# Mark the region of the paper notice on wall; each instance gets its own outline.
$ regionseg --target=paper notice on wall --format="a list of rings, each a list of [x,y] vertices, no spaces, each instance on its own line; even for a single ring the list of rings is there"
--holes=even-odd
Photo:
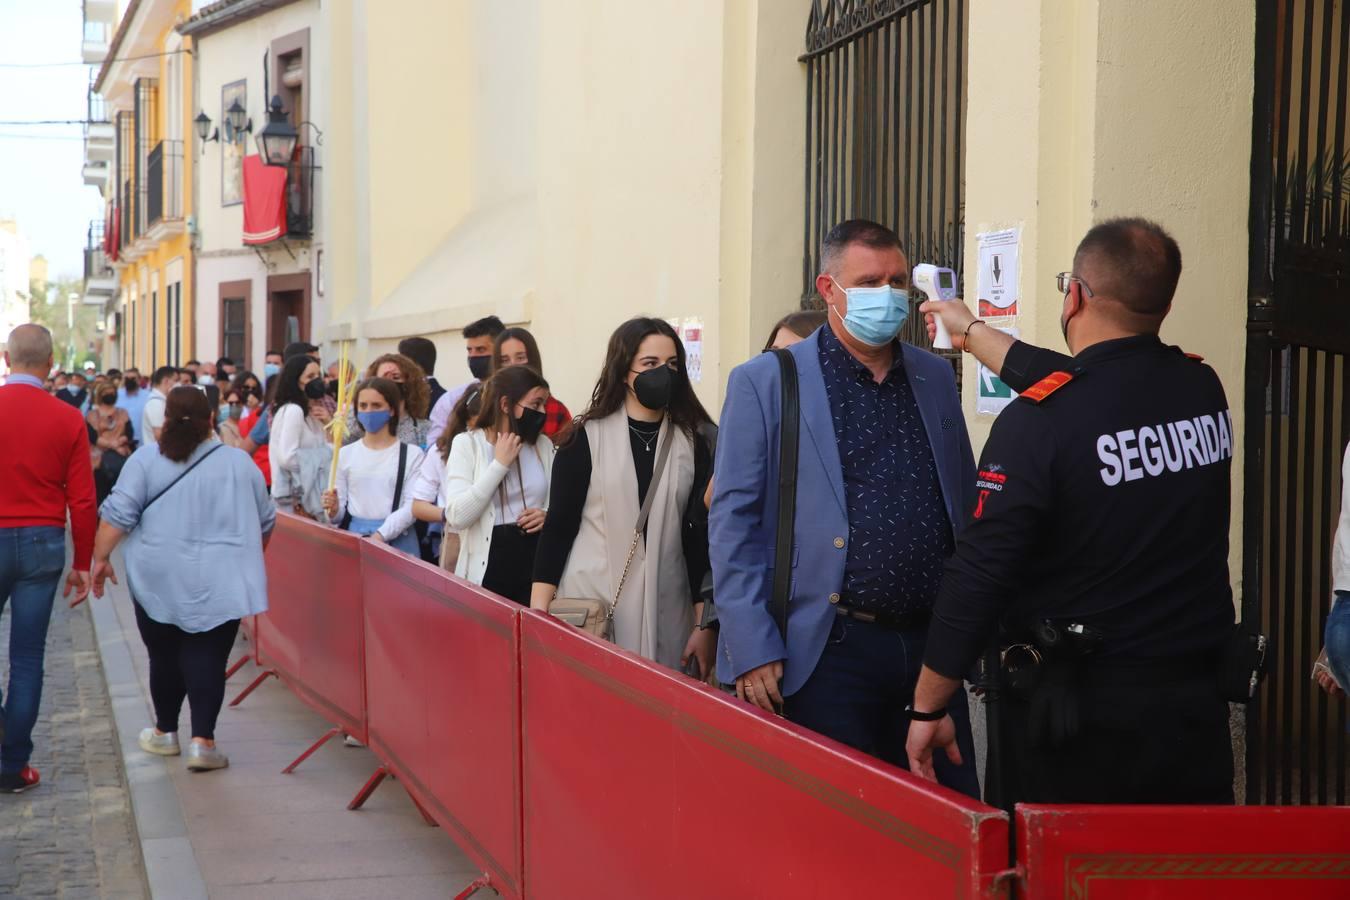
[[[701,382],[703,349],[703,323],[701,317],[691,317],[671,321],[680,337],[685,349],[687,371],[691,382],[696,384]]]
[[[977,234],[978,260],[977,286],[979,302],[979,316],[984,317],[1009,317],[1019,315],[1019,257],[1021,230],[1019,226],[998,231]]]
[[[983,364],[979,364],[977,369],[978,385],[976,411],[980,414],[998,415],[1016,396],[1011,388]],[[1019,338],[1019,330],[1015,327],[998,328],[1015,339]]]

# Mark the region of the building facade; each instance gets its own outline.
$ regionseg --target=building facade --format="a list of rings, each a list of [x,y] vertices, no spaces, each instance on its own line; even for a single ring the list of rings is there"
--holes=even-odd
[[[353,341],[360,361],[415,333],[439,341],[444,383],[466,379],[458,328],[487,313],[534,330],[555,392],[575,410],[585,405],[614,325],[643,312],[676,320],[699,340],[701,399],[717,411],[728,371],[760,349],[772,321],[811,298],[820,238],[836,220],[865,215],[896,227],[915,262],[938,262],[956,269],[966,297],[988,299],[986,314],[1034,344],[1062,346],[1054,274],[1070,268],[1076,242],[1096,220],[1137,214],[1161,221],[1181,243],[1186,267],[1161,337],[1205,357],[1225,383],[1236,433],[1230,543],[1235,604],[1276,638],[1284,687],[1249,707],[1247,771],[1254,797],[1311,802],[1347,794],[1344,716],[1319,704],[1307,680],[1327,605],[1327,553],[1341,484],[1337,463],[1350,435],[1350,302],[1343,273],[1350,265],[1348,4],[1305,0],[911,0],[657,0],[645,3],[435,0],[355,0],[322,6],[328,102],[319,109],[328,140],[326,201],[328,341]],[[1010,393],[976,365],[959,366],[963,402],[977,449]]]
[[[191,187],[194,162],[190,153],[192,61],[191,42],[174,29],[191,15],[191,0],[132,0],[123,10],[92,88],[112,133],[111,160],[86,159],[86,163],[105,162],[108,209],[100,241],[91,225],[88,248],[103,247],[108,265],[116,272],[115,292],[109,305],[114,326],[111,336],[119,363],[148,371],[159,365],[184,363],[195,354]],[[93,143],[96,153],[108,155],[98,138]],[[91,129],[103,124],[91,114]]]
[[[194,116],[197,122],[194,209],[197,215],[195,348],[202,358],[225,357],[260,373],[265,352],[298,340],[310,340],[327,325],[318,274],[323,246],[318,214],[320,190],[319,129],[312,124],[313,111],[326,102],[319,73],[319,0],[285,0],[263,3],[252,0],[225,0],[206,6],[177,28],[180,35],[193,41],[195,56]],[[287,165],[266,167],[256,140],[277,112],[271,109],[274,97],[287,124],[297,131],[296,147]]]
[[[31,249],[28,240],[19,229],[16,221],[0,219],[0,342],[7,341],[10,333],[16,327],[29,322],[30,287]]]

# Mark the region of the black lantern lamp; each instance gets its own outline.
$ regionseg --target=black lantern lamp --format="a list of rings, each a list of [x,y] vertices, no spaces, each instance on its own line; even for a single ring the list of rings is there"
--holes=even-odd
[[[245,109],[236,96],[225,114],[227,138],[238,143],[243,140],[243,134],[252,132],[252,123]]]
[[[298,139],[298,132],[291,122],[279,96],[274,96],[270,105],[267,124],[257,136],[257,143],[260,154],[266,164],[274,166],[288,166],[292,160]]]
[[[203,143],[214,141],[219,141],[219,130],[212,131],[212,120],[202,111],[195,117],[194,121],[196,132]]]

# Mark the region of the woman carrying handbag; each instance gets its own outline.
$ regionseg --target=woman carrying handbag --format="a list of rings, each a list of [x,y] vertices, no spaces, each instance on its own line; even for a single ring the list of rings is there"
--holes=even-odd
[[[677,670],[696,660],[698,678],[712,678],[715,649],[714,632],[699,626],[703,604],[696,590],[708,567],[706,533],[691,519],[691,508],[700,500],[712,465],[708,447],[697,431],[711,421],[693,391],[686,372],[684,349],[671,325],[660,319],[636,318],[621,325],[610,338],[606,361],[589,407],[559,447],[547,519],[536,558],[532,606],[611,639],[625,649]]]

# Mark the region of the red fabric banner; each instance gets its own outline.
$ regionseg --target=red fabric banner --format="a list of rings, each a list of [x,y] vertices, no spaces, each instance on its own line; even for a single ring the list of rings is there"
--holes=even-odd
[[[258,154],[243,158],[243,243],[247,245],[265,244],[286,236],[286,191],[288,168],[283,166],[268,166]]]

